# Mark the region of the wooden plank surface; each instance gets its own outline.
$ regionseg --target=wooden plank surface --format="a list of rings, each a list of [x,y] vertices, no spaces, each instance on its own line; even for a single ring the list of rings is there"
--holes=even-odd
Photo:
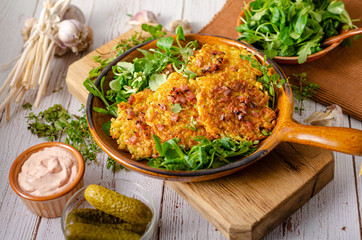
[[[361,180],[358,176],[361,159],[347,155],[335,153],[335,178],[331,183],[264,238],[273,240],[280,239],[360,239],[360,218]],[[0,239],[64,239],[60,227],[60,219],[49,219],[36,217],[29,212],[21,201],[13,192],[8,183],[8,173],[13,160],[25,149],[42,141],[28,132],[25,117],[29,112],[22,109],[21,105],[14,105],[12,109],[12,118],[10,122],[5,121],[4,116],[0,114],[0,182]],[[152,1],[141,0],[125,1],[109,0],[105,1],[95,0],[74,0],[73,3],[82,9],[86,16],[87,22],[95,32],[93,45],[91,50],[100,46],[130,29],[126,23],[128,19],[126,13],[135,14],[140,8],[155,12],[161,23],[167,26],[170,20],[181,18],[187,18],[198,32],[200,26],[205,25],[222,6],[225,1],[215,0],[201,0],[197,1],[187,0],[180,1],[174,0]],[[121,177],[133,180],[146,186],[155,198],[157,207],[160,214],[158,231],[154,239],[227,239],[218,230],[196,211],[169,186],[162,181],[151,179],[129,171],[121,171],[113,173],[105,168],[105,155],[101,153],[98,157],[98,165],[94,163],[88,163],[86,167],[85,182],[92,183],[97,182],[102,179],[120,178]],[[22,40],[19,32],[25,19],[39,13],[42,4],[42,0],[13,0],[0,2],[0,27],[4,36],[0,39],[0,65],[7,64],[21,52]],[[77,56],[70,55],[57,59],[52,68],[52,77],[45,97],[36,113],[56,103],[60,103],[72,113],[77,113],[81,103],[68,92],[65,83],[66,70],[70,64],[85,55],[81,54]],[[302,120],[312,112],[325,107],[311,101],[306,104],[306,112],[296,120]],[[362,129],[361,122],[345,115],[345,126]],[[0,71],[0,84],[4,81],[10,70]],[[26,95],[25,101],[34,101],[35,92],[31,92]],[[53,94],[52,91],[61,87],[63,89]]]

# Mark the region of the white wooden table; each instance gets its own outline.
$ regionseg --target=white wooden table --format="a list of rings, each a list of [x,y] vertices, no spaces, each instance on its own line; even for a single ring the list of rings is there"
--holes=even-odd
[[[343,154],[335,153],[335,178],[330,184],[265,237],[265,239],[361,239],[361,206],[359,202],[362,194],[362,180],[358,176],[362,158]],[[29,147],[44,141],[31,134],[28,130],[25,117],[30,112],[23,110],[22,105],[13,105],[11,112],[11,121],[7,122],[4,115],[0,114],[0,239],[63,239],[59,218],[53,219],[40,218],[32,214],[13,191],[9,185],[8,178],[9,169],[14,159],[23,151]],[[178,19],[187,19],[191,22],[195,32],[210,21],[214,15],[222,8],[225,0],[156,0],[74,0],[73,3],[82,9],[87,19],[87,23],[94,30],[94,42],[91,49],[95,49],[129,29],[127,13],[133,14],[142,9],[153,11],[162,25],[167,26],[170,21]],[[97,182],[102,179],[123,178],[130,179],[141,184],[149,190],[155,199],[159,216],[159,225],[154,239],[226,239],[219,231],[192,208],[171,188],[163,181],[143,176],[131,171],[124,170],[114,173],[105,167],[106,154],[100,154],[99,159],[99,165],[93,163],[86,166],[85,184]],[[42,4],[42,0],[1,0],[0,5],[0,65],[6,64],[19,55],[22,49],[23,40],[20,34],[24,21],[31,16],[38,17]],[[36,113],[45,109],[57,103],[62,105],[72,113],[76,113],[81,105],[67,90],[65,83],[65,76],[69,64],[83,56],[66,55],[65,57],[56,59],[53,68],[47,94]],[[310,113],[325,107],[310,100],[306,105],[306,110],[302,116],[295,114],[296,120],[301,120],[307,117]],[[362,123],[345,115],[343,126],[362,129]],[[35,91],[26,94],[25,101],[33,102],[35,98]],[[10,69],[0,72],[0,85],[4,81]],[[63,89],[53,94],[52,91],[59,88]]]

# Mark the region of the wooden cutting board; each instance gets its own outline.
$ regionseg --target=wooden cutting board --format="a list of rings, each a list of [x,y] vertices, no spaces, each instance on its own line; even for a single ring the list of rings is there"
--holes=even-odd
[[[167,182],[173,189],[229,239],[259,239],[278,225],[317,193],[334,178],[334,160],[332,152],[314,147],[285,143],[280,145],[268,155],[254,164],[230,176],[210,181],[190,183]],[[92,60],[92,56],[102,53],[112,52],[112,48],[122,39],[128,39],[136,31],[140,32],[140,27],[133,29],[99,48],[74,63],[69,67],[66,79],[68,89],[81,103],[85,104],[88,94],[81,83],[87,78],[89,70],[98,65]]]

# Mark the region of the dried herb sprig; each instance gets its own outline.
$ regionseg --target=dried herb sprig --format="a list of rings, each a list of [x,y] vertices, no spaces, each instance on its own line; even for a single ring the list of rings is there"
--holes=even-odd
[[[55,105],[37,114],[30,112],[28,116],[27,115],[28,128],[31,132],[39,137],[46,138],[47,141],[52,141],[64,139],[64,142],[76,148],[83,156],[85,161],[96,161],[96,154],[101,151],[100,147],[96,143],[91,135],[88,127],[83,104],[79,111],[83,113],[82,117],[73,114],[69,114],[61,105],[55,103]]]
[[[309,100],[316,93],[319,88],[318,84],[307,81],[307,73],[304,72],[300,74],[293,74],[298,83],[295,85],[291,84],[292,90],[295,97],[298,101],[297,105],[294,109],[297,111],[299,111],[299,115],[301,115],[304,110],[304,105],[303,105],[305,100]]]

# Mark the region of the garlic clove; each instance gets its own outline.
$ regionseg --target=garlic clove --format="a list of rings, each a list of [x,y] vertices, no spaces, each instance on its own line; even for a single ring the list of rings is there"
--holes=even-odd
[[[343,113],[341,107],[335,104],[331,104],[333,105],[328,106],[325,111],[317,112],[312,113],[308,118],[304,120],[304,122],[311,125],[320,126],[329,126],[342,127],[344,118]]]
[[[144,10],[142,10],[138,12],[128,21],[128,25],[129,24],[134,27],[140,24],[147,23],[158,23],[157,19],[153,12]]]
[[[24,41],[25,42],[29,39],[31,32],[34,26],[38,23],[38,19],[33,17],[32,18],[28,18],[24,23],[23,30],[22,28],[21,34],[23,35]]]
[[[74,19],[70,19],[68,20],[64,20],[59,23],[57,36],[58,44],[61,48],[71,48],[72,52],[77,53],[87,49],[91,45],[93,41],[93,33],[89,26],[85,25],[78,21]]]
[[[184,33],[191,33],[193,29],[191,25],[188,21],[189,20],[183,19],[181,20],[175,20],[169,23],[169,29],[171,32],[175,32],[177,27],[180,25],[182,26]]]
[[[70,4],[69,8],[67,10],[64,14],[62,20],[65,20],[74,19],[78,21],[83,24],[85,23],[85,17],[83,13],[77,6]]]
[[[89,26],[85,25],[85,26],[87,29],[87,35],[84,41],[78,42],[80,43],[76,46],[71,48],[72,52],[74,53],[78,53],[86,50],[92,45],[93,41],[93,32],[91,28]]]

